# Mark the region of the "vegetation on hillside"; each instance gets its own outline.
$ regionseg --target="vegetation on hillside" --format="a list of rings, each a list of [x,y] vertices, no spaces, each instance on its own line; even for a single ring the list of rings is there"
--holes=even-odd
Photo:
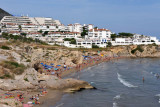
[[[13,73],[17,75],[19,75],[23,73],[26,68],[25,65],[17,63],[18,62],[12,61],[4,61],[0,63],[1,67],[2,65],[3,67],[8,69]]]
[[[33,40],[32,38],[28,38],[25,36],[14,35],[6,33],[2,33],[2,37],[8,40],[11,39],[18,41],[18,40],[22,42],[31,43],[37,43],[45,45],[46,45],[48,44],[44,42],[37,39]]]
[[[3,45],[2,44],[1,49],[8,50],[12,49],[11,48],[7,46]]]
[[[133,49],[131,52],[133,55],[138,49],[139,52],[143,52],[144,51],[140,45],[138,45],[137,48]]]

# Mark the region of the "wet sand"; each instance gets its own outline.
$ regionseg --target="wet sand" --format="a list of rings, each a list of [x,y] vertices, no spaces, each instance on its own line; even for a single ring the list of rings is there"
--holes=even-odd
[[[63,96],[63,92],[62,91],[54,90],[47,90],[48,92],[46,96],[41,97],[39,101],[42,103],[40,105],[36,105],[33,107],[48,107],[52,105],[53,107],[59,100],[60,102],[61,97]]]

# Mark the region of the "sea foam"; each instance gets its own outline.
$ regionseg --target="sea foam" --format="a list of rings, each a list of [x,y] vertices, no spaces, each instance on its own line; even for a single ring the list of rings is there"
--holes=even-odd
[[[122,96],[118,95],[113,98],[115,99],[120,99],[121,97]]]
[[[55,107],[59,107],[64,105],[64,103],[62,103],[58,105]]]
[[[154,96],[159,97],[159,99],[158,103],[160,103],[160,94],[158,94]]]
[[[117,73],[118,79],[122,84],[128,87],[137,87],[139,86],[135,86],[131,84],[124,79],[122,77],[119,73]]]
[[[113,107],[118,107],[118,104],[115,102],[113,102]]]

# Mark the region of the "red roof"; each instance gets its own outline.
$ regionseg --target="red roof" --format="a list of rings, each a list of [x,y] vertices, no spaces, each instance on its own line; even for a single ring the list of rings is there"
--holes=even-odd
[[[78,32],[50,32],[47,34],[81,34]]]
[[[30,34],[42,34],[38,32],[29,32],[31,33],[27,33]]]
[[[11,31],[8,33],[21,33],[18,31]]]

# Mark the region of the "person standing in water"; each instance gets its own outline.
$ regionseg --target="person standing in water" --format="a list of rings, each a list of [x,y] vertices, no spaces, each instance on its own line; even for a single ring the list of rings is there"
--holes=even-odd
[[[143,84],[145,80],[144,81],[144,76],[142,80],[143,80]]]

